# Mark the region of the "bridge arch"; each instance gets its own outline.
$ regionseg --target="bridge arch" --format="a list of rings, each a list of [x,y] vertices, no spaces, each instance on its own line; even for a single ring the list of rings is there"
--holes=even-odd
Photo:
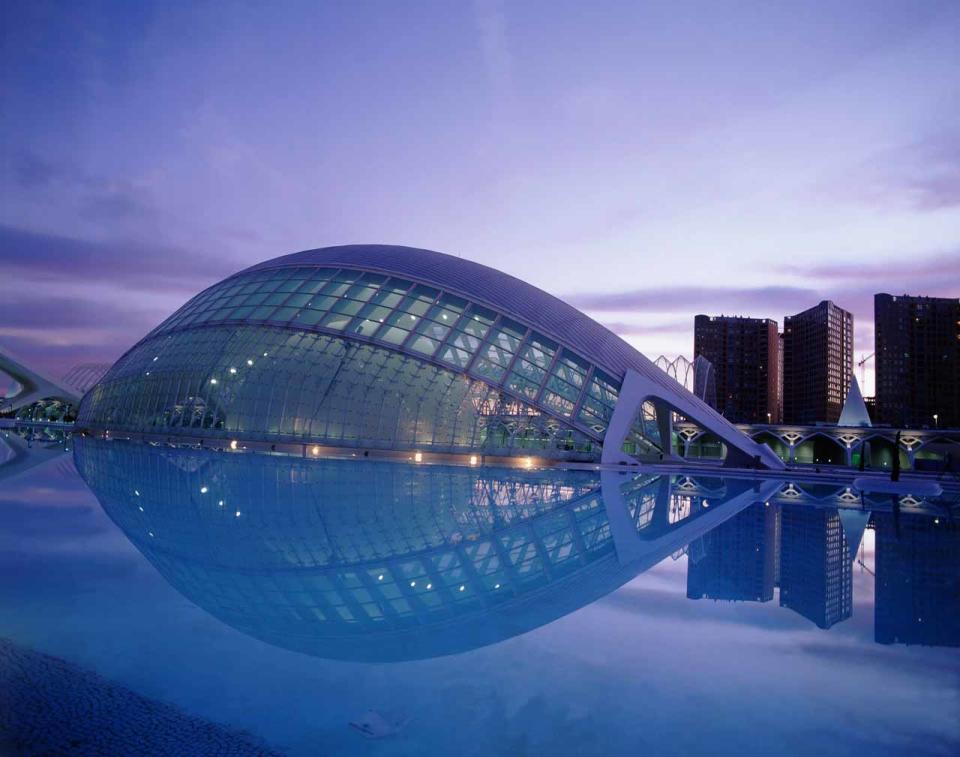
[[[793,457],[794,462],[800,463],[830,465],[846,465],[846,454],[845,445],[833,436],[820,431],[815,431],[805,437],[794,446]]]

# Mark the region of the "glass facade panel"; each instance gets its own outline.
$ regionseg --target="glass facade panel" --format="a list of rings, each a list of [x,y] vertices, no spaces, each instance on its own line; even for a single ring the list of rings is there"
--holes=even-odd
[[[148,432],[241,437],[245,439],[280,439],[387,448],[430,448],[498,453],[521,447],[545,456],[560,455],[572,448],[591,455],[599,448],[584,435],[525,404],[509,398],[483,382],[397,352],[336,336],[264,326],[221,327],[190,330],[143,342],[118,362],[106,379],[91,392],[80,411],[82,424]],[[428,353],[440,344],[420,335],[411,347]]]
[[[188,339],[183,330],[212,329],[244,322],[264,324],[263,329],[284,327],[301,339],[340,335],[352,347],[384,345],[366,367],[401,382],[403,360],[420,360],[443,373],[444,367],[470,385],[485,386],[484,392],[473,397],[482,438],[531,449],[550,448],[597,453],[617,400],[619,383],[569,350],[501,314],[438,289],[398,278],[359,270],[301,267],[243,273],[201,292],[155,330],[148,339]],[[243,425],[251,433],[257,423],[264,423],[264,433],[345,440],[358,444],[366,438],[382,439],[388,430],[412,444],[433,444],[432,434],[460,434],[462,422],[459,415],[435,417],[422,413],[402,423],[391,408],[398,400],[386,399],[376,422],[360,413],[355,424],[340,416],[326,418],[318,435],[317,424],[300,416],[306,390],[294,390],[297,377],[315,369],[341,375],[345,369],[338,362],[313,368],[293,362],[276,374],[276,380],[291,387],[284,397],[261,386],[249,385],[251,422]],[[171,409],[180,428],[189,417],[189,428],[215,428],[218,416],[209,404],[188,399],[204,396],[201,389],[209,389],[199,375],[191,374],[177,389],[180,409]],[[440,386],[422,377],[410,383],[409,390],[435,394],[438,402],[463,403],[453,384]],[[636,426],[636,439],[647,439],[656,422]],[[213,375],[221,388],[237,384]],[[362,381],[356,382],[356,397],[362,400]]]

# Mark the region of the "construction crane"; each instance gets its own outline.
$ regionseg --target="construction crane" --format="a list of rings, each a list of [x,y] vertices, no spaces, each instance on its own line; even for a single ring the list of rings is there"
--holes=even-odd
[[[868,355],[867,355],[857,362],[860,372],[860,386],[862,391],[865,384],[865,366],[867,362],[875,357],[875,352],[872,352]]]

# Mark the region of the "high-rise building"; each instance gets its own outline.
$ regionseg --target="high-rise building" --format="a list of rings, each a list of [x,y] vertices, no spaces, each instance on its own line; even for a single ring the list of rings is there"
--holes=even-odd
[[[960,299],[913,296],[895,296],[881,293],[874,296],[876,388],[876,408],[879,422],[894,425],[916,427],[960,427]]]
[[[756,503],[709,532],[702,537],[702,551],[697,561],[688,560],[687,597],[693,599],[704,598],[764,602],[772,600],[776,568],[776,508],[765,503]]]
[[[836,509],[823,509],[802,505],[784,506],[781,513],[780,574],[780,605],[791,609],[825,629],[851,616],[852,612],[852,562],[847,546],[841,519]]]
[[[879,643],[897,643],[948,646],[960,646],[960,562],[956,559],[960,551],[960,524],[928,515],[877,513],[873,515],[876,533],[875,639]]]
[[[780,368],[777,324],[774,320],[739,317],[696,315],[695,320],[695,336],[694,351],[695,359],[702,356],[713,365],[716,391],[716,409],[732,422],[751,423],[776,423],[780,420],[778,400]]]
[[[783,394],[783,419],[785,423],[812,424],[820,422],[836,423],[839,418],[853,372],[853,315],[830,301],[823,301],[816,306],[793,316],[786,316],[784,324]]]

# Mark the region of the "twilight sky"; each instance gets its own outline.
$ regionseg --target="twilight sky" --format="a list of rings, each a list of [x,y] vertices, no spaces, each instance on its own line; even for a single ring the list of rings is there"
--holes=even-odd
[[[7,1],[0,15],[0,343],[57,375],[79,362],[111,361],[196,291],[241,267],[299,249],[345,243],[396,243],[442,250],[497,267],[571,301],[625,337],[648,355],[690,353],[695,312],[754,315],[778,320],[829,297],[856,314],[857,354],[872,351],[872,293],[879,291],[960,297],[960,4],[953,2],[734,3],[505,1],[224,3]]]

